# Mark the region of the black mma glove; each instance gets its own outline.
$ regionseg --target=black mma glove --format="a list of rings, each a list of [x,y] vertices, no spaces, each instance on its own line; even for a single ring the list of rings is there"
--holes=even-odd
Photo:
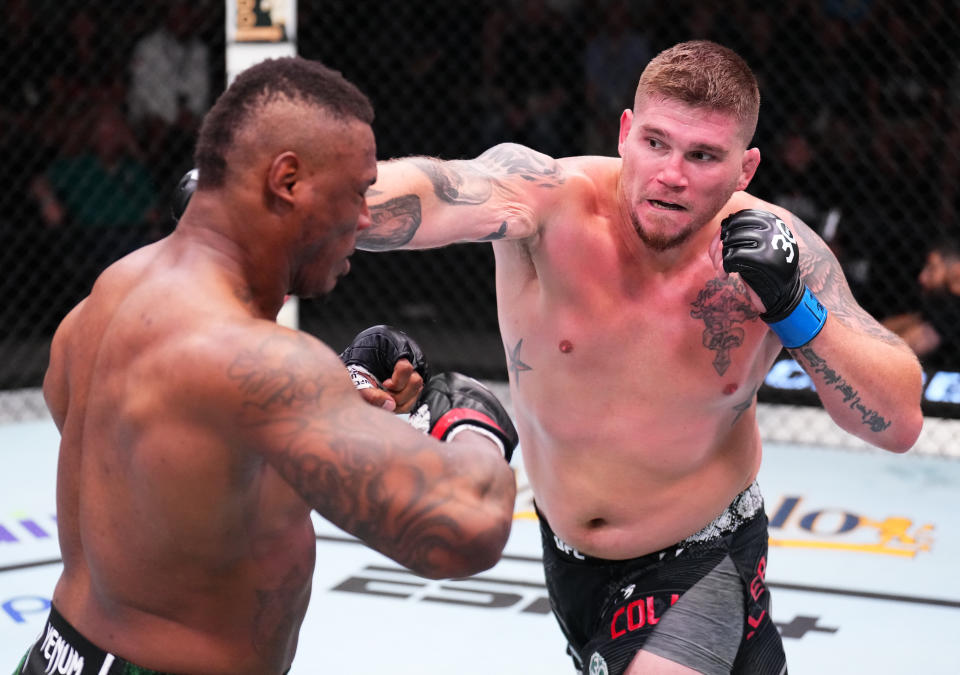
[[[197,187],[198,174],[198,170],[194,168],[188,171],[180,180],[175,189],[171,199],[171,212],[174,224],[179,221]]]
[[[451,440],[460,430],[470,429],[481,433],[497,443],[500,447],[505,459],[509,463],[519,441],[517,432],[508,413],[494,394],[477,380],[456,372],[449,372],[436,375],[430,379],[420,397],[417,407],[411,414],[408,421],[413,426],[441,440]]]
[[[799,269],[799,248],[795,237],[784,221],[771,212],[747,208],[728,216],[721,222],[721,235],[723,267],[727,273],[738,273],[747,285],[758,294],[766,310],[760,316],[780,338],[785,347],[794,348],[807,344],[820,332],[826,320],[827,311],[801,280]]]
[[[419,373],[425,384],[428,380],[429,369],[420,346],[402,331],[387,325],[377,325],[366,329],[358,334],[351,343],[340,355],[340,359],[347,367],[356,388],[361,389],[373,386],[379,387],[383,382],[392,376],[396,362],[405,358],[413,365],[415,371]],[[373,385],[367,379],[373,379]]]

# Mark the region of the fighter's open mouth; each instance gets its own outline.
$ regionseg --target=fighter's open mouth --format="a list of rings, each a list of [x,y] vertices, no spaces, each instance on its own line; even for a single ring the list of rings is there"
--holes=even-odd
[[[684,210],[684,207],[674,203],[661,201],[656,199],[652,199],[648,201],[656,207],[665,209],[674,210]]]

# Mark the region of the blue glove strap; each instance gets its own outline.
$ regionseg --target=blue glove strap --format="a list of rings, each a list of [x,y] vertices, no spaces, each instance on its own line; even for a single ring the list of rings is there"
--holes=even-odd
[[[769,324],[770,328],[776,333],[785,347],[794,348],[805,345],[818,335],[825,323],[827,315],[827,310],[817,299],[808,288],[804,286],[804,292],[801,301],[785,319]]]

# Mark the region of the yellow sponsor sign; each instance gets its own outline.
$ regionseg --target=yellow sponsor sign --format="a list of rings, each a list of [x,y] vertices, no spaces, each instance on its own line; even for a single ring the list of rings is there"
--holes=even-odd
[[[780,498],[775,508],[768,511],[770,523],[770,546],[779,547],[842,551],[910,558],[916,557],[919,553],[932,551],[935,525],[931,523],[919,523],[908,517],[899,515],[873,518],[838,508],[827,507],[809,508],[802,497],[789,495]],[[530,502],[522,499],[513,517],[518,520],[536,520],[537,516]]]

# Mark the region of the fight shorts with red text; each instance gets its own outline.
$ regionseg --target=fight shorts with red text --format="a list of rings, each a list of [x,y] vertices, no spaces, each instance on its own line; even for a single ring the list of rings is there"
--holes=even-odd
[[[756,482],[736,497],[723,513],[697,533],[661,551],[626,560],[605,560],[582,554],[555,535],[539,511],[546,585],[553,612],[568,642],[568,650],[578,671],[586,675],[621,675],[641,649],[709,675],[784,675],[787,671],[781,637],[770,615],[770,594],[764,582],[767,554],[768,524],[759,487]]]

